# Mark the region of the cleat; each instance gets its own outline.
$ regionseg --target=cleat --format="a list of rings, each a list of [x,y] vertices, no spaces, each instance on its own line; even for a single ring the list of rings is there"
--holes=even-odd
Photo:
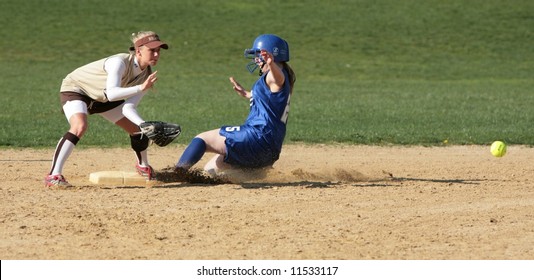
[[[44,182],[46,187],[51,187],[55,186],[64,187],[69,187],[73,186],[69,183],[67,181],[64,177],[63,175],[59,174],[55,175],[47,175],[45,178]]]
[[[151,166],[145,167],[143,167],[138,164],[137,163],[136,168],[137,172],[142,176],[148,178],[146,179],[150,180],[154,179],[155,172]]]

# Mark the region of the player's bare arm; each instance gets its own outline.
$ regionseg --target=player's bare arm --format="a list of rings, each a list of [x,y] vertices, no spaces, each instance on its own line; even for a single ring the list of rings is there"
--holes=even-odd
[[[271,92],[279,92],[282,88],[285,81],[285,77],[282,71],[282,69],[278,64],[274,62],[274,59],[272,54],[265,50],[261,50],[260,54],[265,64],[269,71],[266,77],[266,82],[270,88]]]

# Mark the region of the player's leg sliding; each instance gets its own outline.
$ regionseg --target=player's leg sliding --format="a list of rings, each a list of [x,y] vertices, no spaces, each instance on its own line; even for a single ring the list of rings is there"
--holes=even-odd
[[[58,186],[67,187],[71,186],[61,173],[63,169],[64,164],[74,149],[80,138],[68,131],[58,142],[54,155],[51,169],[49,173],[45,178],[45,185],[49,187],[54,186]]]
[[[206,144],[204,140],[200,138],[195,137],[187,147],[183,153],[175,167],[176,171],[183,170],[188,170],[202,158],[206,151]]]

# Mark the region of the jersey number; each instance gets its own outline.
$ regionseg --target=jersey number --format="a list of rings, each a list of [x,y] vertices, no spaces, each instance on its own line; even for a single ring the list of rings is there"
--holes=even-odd
[[[240,131],[240,126],[233,126],[231,127],[227,127],[226,126],[225,131],[229,132]]]

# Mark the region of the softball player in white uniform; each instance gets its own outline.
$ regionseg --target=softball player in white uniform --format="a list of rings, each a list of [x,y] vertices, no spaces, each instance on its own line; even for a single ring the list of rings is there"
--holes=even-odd
[[[149,164],[147,156],[148,138],[135,133],[140,132],[139,125],[144,122],[138,113],[136,108],[142,98],[154,84],[157,80],[157,71],[152,73],[152,66],[156,65],[160,57],[160,49],[168,49],[168,45],[160,40],[158,35],[151,31],[142,31],[132,34],[132,46],[129,53],[117,54],[88,64],[78,68],[66,76],[61,85],[60,96],[63,110],[70,126],[69,130],[60,138],[53,156],[51,168],[45,179],[45,186],[71,186],[62,174],[64,165],[76,145],[88,128],[87,116],[91,114],[98,114],[122,128],[130,135],[132,148],[135,152],[137,159],[136,170],[150,179],[153,175],[153,171]]]

